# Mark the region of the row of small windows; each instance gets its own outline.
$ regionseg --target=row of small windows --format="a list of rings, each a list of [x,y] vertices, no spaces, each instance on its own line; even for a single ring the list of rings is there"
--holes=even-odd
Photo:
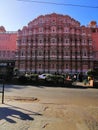
[[[0,56],[5,56],[3,57],[8,56],[6,57],[11,56],[15,55],[15,52],[13,51],[0,51]]]
[[[49,22],[49,24],[51,20],[51,24],[52,23],[60,22],[67,23],[77,24],[77,22],[69,17],[69,18],[64,17],[66,18],[59,17],[57,18],[45,17],[47,18],[43,17],[45,18],[40,18],[32,22],[34,23],[31,24],[37,25],[35,24],[45,23]]]
[[[20,63],[20,68],[22,68],[22,69],[26,67],[30,68],[30,65],[32,69],[38,68],[36,69],[42,69],[46,68],[49,69],[47,68],[56,69],[62,69],[60,68],[65,69],[70,69],[70,64],[68,63],[63,64],[61,63],[62,64],[53,63],[47,64],[41,63],[37,63],[37,65],[33,63],[32,64],[28,63],[30,62],[26,63],[22,62],[24,63]],[[76,65],[74,62],[72,65],[72,68],[75,68],[76,66]],[[80,68],[80,63],[77,63],[77,68]],[[84,62],[84,66],[87,66],[89,65],[86,65]],[[83,65],[82,64],[82,66],[83,66]]]
[[[22,39],[22,41],[18,40],[18,43],[25,43],[26,45],[27,42],[30,43],[34,42],[35,44],[35,42],[42,43],[46,42],[53,43],[61,42],[66,43],[87,43],[91,44],[92,42],[92,41],[90,38],[89,40],[85,39],[80,40],[78,39],[74,40],[76,39],[68,39],[64,38],[66,39],[62,38],[49,38],[43,39],[45,38],[41,38],[37,39],[33,39],[35,40],[31,39],[26,40],[28,39]]]
[[[49,51],[51,52],[47,51],[43,52],[45,51],[38,51],[37,52],[35,51],[30,52],[29,50],[27,54],[25,51],[20,51],[20,54],[17,53],[17,55],[24,56],[51,56],[49,57],[53,56],[57,56],[55,57],[60,56],[72,56],[70,55],[75,56],[75,55],[80,56],[78,55],[86,56],[90,55],[91,57],[93,55],[91,50],[89,53],[87,50],[83,50],[82,52],[78,51],[77,52],[73,51],[71,52],[67,50],[68,51],[58,51],[60,52],[53,50],[55,51]]]
[[[49,64],[49,68],[53,68],[52,69],[60,67],[59,68],[65,67],[64,68],[68,69],[69,68],[69,64],[61,65],[63,64],[59,65],[61,64],[57,65],[59,64],[55,64],[51,63],[53,64]],[[38,63],[36,67],[38,67],[40,69],[44,68],[48,68],[48,65],[44,65],[43,63],[39,63],[39,65]],[[20,67],[23,68],[25,68],[25,64],[24,63],[20,63]],[[32,64],[32,68],[36,66]]]
[[[27,31],[29,30],[23,30],[22,34],[27,35],[28,34],[32,35],[34,32],[34,34],[37,33],[43,33],[47,32],[45,33],[51,32],[52,33],[56,33],[60,31],[66,33],[70,33],[83,34],[87,34],[85,33],[90,34],[91,34],[91,31],[90,30],[82,29],[78,30],[80,29],[72,29],[68,28],[64,27],[66,28],[59,26],[61,27],[52,26],[54,27],[50,27],[42,28],[44,27],[34,29]]]

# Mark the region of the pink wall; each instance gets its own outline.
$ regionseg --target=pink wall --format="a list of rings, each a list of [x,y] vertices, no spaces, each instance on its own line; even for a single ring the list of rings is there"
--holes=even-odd
[[[0,33],[0,50],[8,50],[13,51],[11,50],[15,51],[16,49],[16,40],[17,34],[15,33]]]
[[[95,54],[95,59],[98,60],[98,32],[94,33],[92,33],[92,37],[94,42],[93,41]]]
[[[95,51],[98,51],[98,32],[94,33],[92,33],[92,37],[94,42],[94,47]]]

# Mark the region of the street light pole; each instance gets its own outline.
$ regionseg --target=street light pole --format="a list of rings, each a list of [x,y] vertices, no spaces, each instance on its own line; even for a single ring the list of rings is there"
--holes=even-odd
[[[4,81],[3,79],[3,83],[2,92],[2,104],[4,104]]]

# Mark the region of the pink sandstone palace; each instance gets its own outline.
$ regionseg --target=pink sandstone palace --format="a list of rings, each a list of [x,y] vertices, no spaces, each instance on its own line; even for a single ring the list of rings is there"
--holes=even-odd
[[[17,43],[17,47],[16,64],[17,68],[22,72],[26,72],[45,73],[56,73],[54,72],[61,73],[67,73],[65,72],[74,73],[81,72],[85,73],[88,69],[90,69],[94,68],[94,45],[96,41],[98,38],[96,37],[94,42],[92,37],[95,37],[92,35],[92,31],[90,27],[80,26],[80,23],[74,19],[67,15],[62,15],[54,13],[50,14],[48,14],[44,16],[41,15],[29,23],[28,26],[24,26],[22,30],[18,30]],[[97,32],[97,37],[98,35],[98,29],[93,31]]]
[[[52,14],[42,15],[38,17],[32,21],[28,23],[28,25],[23,27],[22,30],[18,30],[17,34],[17,38],[16,42],[14,41],[13,40],[14,45],[9,49],[13,49],[15,44],[16,46],[16,54],[14,58],[15,58],[15,67],[22,73],[28,72],[37,73],[67,73],[65,72],[72,73],[84,72],[83,73],[87,72],[87,70],[92,69],[98,69],[98,27],[95,21],[92,21],[87,27],[85,26],[81,26],[79,22],[67,15],[64,15],[53,13]],[[1,51],[1,46],[0,49]]]

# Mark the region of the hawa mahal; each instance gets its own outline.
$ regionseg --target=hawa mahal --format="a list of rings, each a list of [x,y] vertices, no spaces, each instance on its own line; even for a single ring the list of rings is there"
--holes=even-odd
[[[94,52],[94,45],[97,40],[98,42],[98,28],[96,31],[93,26],[96,26],[96,22],[92,22],[90,26],[84,27],[86,26],[80,26],[80,23],[74,19],[67,15],[55,14],[57,13],[51,13],[53,14],[42,15],[38,17],[32,21],[28,23],[28,26],[23,26],[22,30],[18,30],[17,43],[17,47],[16,64],[17,68],[22,72],[46,73],[67,73],[65,72],[72,73],[82,72],[84,73],[89,69],[95,68],[94,67],[94,59],[96,54]],[[94,33],[97,31],[97,36],[93,36],[92,33],[93,31]],[[94,41],[92,37],[95,37],[95,41]],[[97,52],[98,50],[98,45],[97,47]]]

